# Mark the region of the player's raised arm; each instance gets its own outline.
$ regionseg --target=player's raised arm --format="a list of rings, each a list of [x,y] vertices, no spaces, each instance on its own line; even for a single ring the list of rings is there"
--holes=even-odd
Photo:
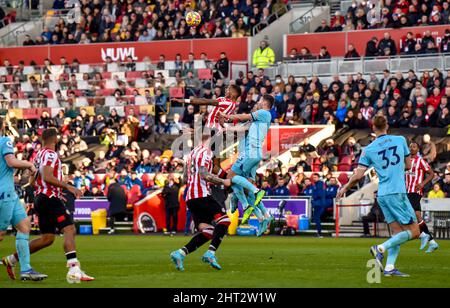
[[[225,122],[235,122],[233,121],[243,122],[254,121],[254,118],[252,114],[239,114],[229,115],[219,114],[219,118],[223,118]]]
[[[183,103],[195,105],[207,105],[216,106],[218,105],[218,101],[214,99],[203,99],[199,98],[185,99],[177,99],[175,98],[170,101],[174,102]]]

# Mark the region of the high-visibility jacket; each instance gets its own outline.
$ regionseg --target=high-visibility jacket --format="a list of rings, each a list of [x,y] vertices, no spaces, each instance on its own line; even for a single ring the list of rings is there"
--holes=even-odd
[[[270,66],[268,65],[274,64],[275,60],[275,55],[274,51],[270,47],[266,47],[263,51],[261,48],[257,48],[254,53],[253,56],[253,65],[257,67],[258,68],[266,68]]]

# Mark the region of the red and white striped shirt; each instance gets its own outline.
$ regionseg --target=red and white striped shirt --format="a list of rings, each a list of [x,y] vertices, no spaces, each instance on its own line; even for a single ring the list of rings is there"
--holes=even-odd
[[[53,176],[61,181],[63,180],[61,166],[62,165],[57,153],[50,149],[46,148],[42,148],[37,154],[34,161],[34,165],[38,171],[37,176],[35,183],[35,195],[44,194],[51,198],[52,197],[61,198],[62,194],[62,189],[48,184],[43,180],[43,170],[44,166],[49,166],[53,168]]]
[[[411,159],[411,169],[406,174],[406,188],[408,193],[416,193],[423,194],[422,190],[417,190],[417,185],[423,183],[425,175],[425,173],[429,171],[431,166],[427,163],[421,156],[417,155]]]
[[[206,123],[206,127],[210,128],[221,129],[221,126],[217,117],[219,112],[223,114],[228,115],[234,114],[236,107],[237,103],[227,98],[223,97],[219,97],[217,100],[218,104],[219,105],[215,106],[208,116]]]
[[[206,197],[210,195],[210,184],[206,181],[200,176],[200,169],[203,165],[210,173],[213,170],[212,153],[210,149],[209,149],[202,144],[193,149],[188,157],[186,166],[188,179],[187,180],[187,188],[186,201],[193,199],[202,198]]]

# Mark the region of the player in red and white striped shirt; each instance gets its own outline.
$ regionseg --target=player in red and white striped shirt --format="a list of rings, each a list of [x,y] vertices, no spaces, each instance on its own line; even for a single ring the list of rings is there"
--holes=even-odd
[[[196,105],[205,105],[214,106],[214,107],[209,114],[205,124],[206,128],[215,129],[219,131],[223,128],[222,127],[219,122],[219,118],[218,117],[219,113],[226,115],[230,115],[234,114],[237,106],[237,101],[241,95],[241,90],[239,86],[234,85],[230,85],[227,89],[224,97],[220,97],[216,99],[200,99],[196,98],[190,99],[172,99],[176,102],[191,104]]]
[[[421,240],[421,245],[420,249],[423,250],[429,242],[429,247],[427,252],[432,252],[439,247],[435,241],[426,224],[422,217],[421,201],[424,186],[428,184],[434,178],[434,173],[427,162],[419,155],[420,149],[418,144],[414,142],[410,143],[411,161],[411,168],[406,174],[406,187],[409,200],[416,214],[421,232],[420,238]]]
[[[64,250],[69,270],[66,278],[69,283],[78,283],[81,281],[91,281],[95,279],[89,276],[80,269],[80,264],[77,258],[75,241],[76,229],[74,223],[70,214],[66,208],[62,200],[62,190],[66,189],[77,198],[81,198],[81,192],[74,187],[62,181],[61,162],[56,152],[56,147],[58,140],[58,133],[56,129],[51,128],[44,131],[42,135],[43,145],[42,149],[38,152],[34,162],[37,172],[31,184],[35,186],[35,195],[34,208],[37,214],[39,221],[39,227],[42,234],[40,238],[35,239],[29,243],[30,253],[34,253],[51,245],[55,239],[55,234],[62,233],[64,236]],[[17,255],[14,254],[8,257],[8,263],[10,267],[14,267],[17,262]]]
[[[216,269],[221,269],[215,256],[215,252],[219,247],[227,231],[230,221],[223,206],[212,197],[210,191],[209,182],[219,185],[230,186],[232,180],[223,180],[216,176],[211,174],[213,170],[212,152],[210,148],[211,135],[203,135],[202,139],[202,143],[193,149],[188,158],[185,168],[185,179],[187,179],[187,192],[186,196],[187,206],[191,213],[198,233],[193,236],[189,243],[180,249],[175,251],[170,254],[172,260],[178,270],[183,271],[185,257],[196,250],[207,242],[212,240],[208,250],[202,257],[202,261],[209,264]]]

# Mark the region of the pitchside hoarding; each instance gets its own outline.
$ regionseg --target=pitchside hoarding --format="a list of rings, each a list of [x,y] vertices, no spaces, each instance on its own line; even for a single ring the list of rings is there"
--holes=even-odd
[[[271,215],[276,219],[280,218],[280,214],[279,207],[281,201],[285,199],[286,203],[283,214],[282,219],[284,219],[286,214],[302,216],[300,215],[306,215],[307,217],[311,217],[311,208],[310,199],[306,197],[302,198],[267,198],[262,201],[264,205]],[[241,218],[243,214],[243,210],[241,205],[239,202],[239,211]]]
[[[189,53],[193,52],[196,58],[200,58],[200,53],[205,52],[210,59],[219,59],[221,52],[225,52],[230,61],[247,61],[248,55],[248,38],[214,38],[212,39],[182,40],[173,40],[146,42],[129,42],[94,44],[58,45],[32,46],[18,47],[0,48],[0,61],[2,64],[5,59],[9,59],[13,65],[17,65],[19,61],[23,60],[27,66],[32,60],[41,65],[46,58],[50,59],[55,65],[59,64],[60,58],[65,57],[71,63],[76,58],[82,64],[88,64],[103,63],[108,55],[114,61],[124,61],[128,56],[132,57],[134,61],[139,62],[147,58],[154,62],[158,61],[160,55],[164,54],[167,60],[174,60],[176,54],[180,53],[183,59],[187,59]]]
[[[78,221],[91,221],[91,216],[92,212],[100,209],[104,209],[108,210],[109,208],[109,204],[108,200],[104,199],[93,199],[85,200],[81,199],[75,201],[75,206],[74,219]]]

